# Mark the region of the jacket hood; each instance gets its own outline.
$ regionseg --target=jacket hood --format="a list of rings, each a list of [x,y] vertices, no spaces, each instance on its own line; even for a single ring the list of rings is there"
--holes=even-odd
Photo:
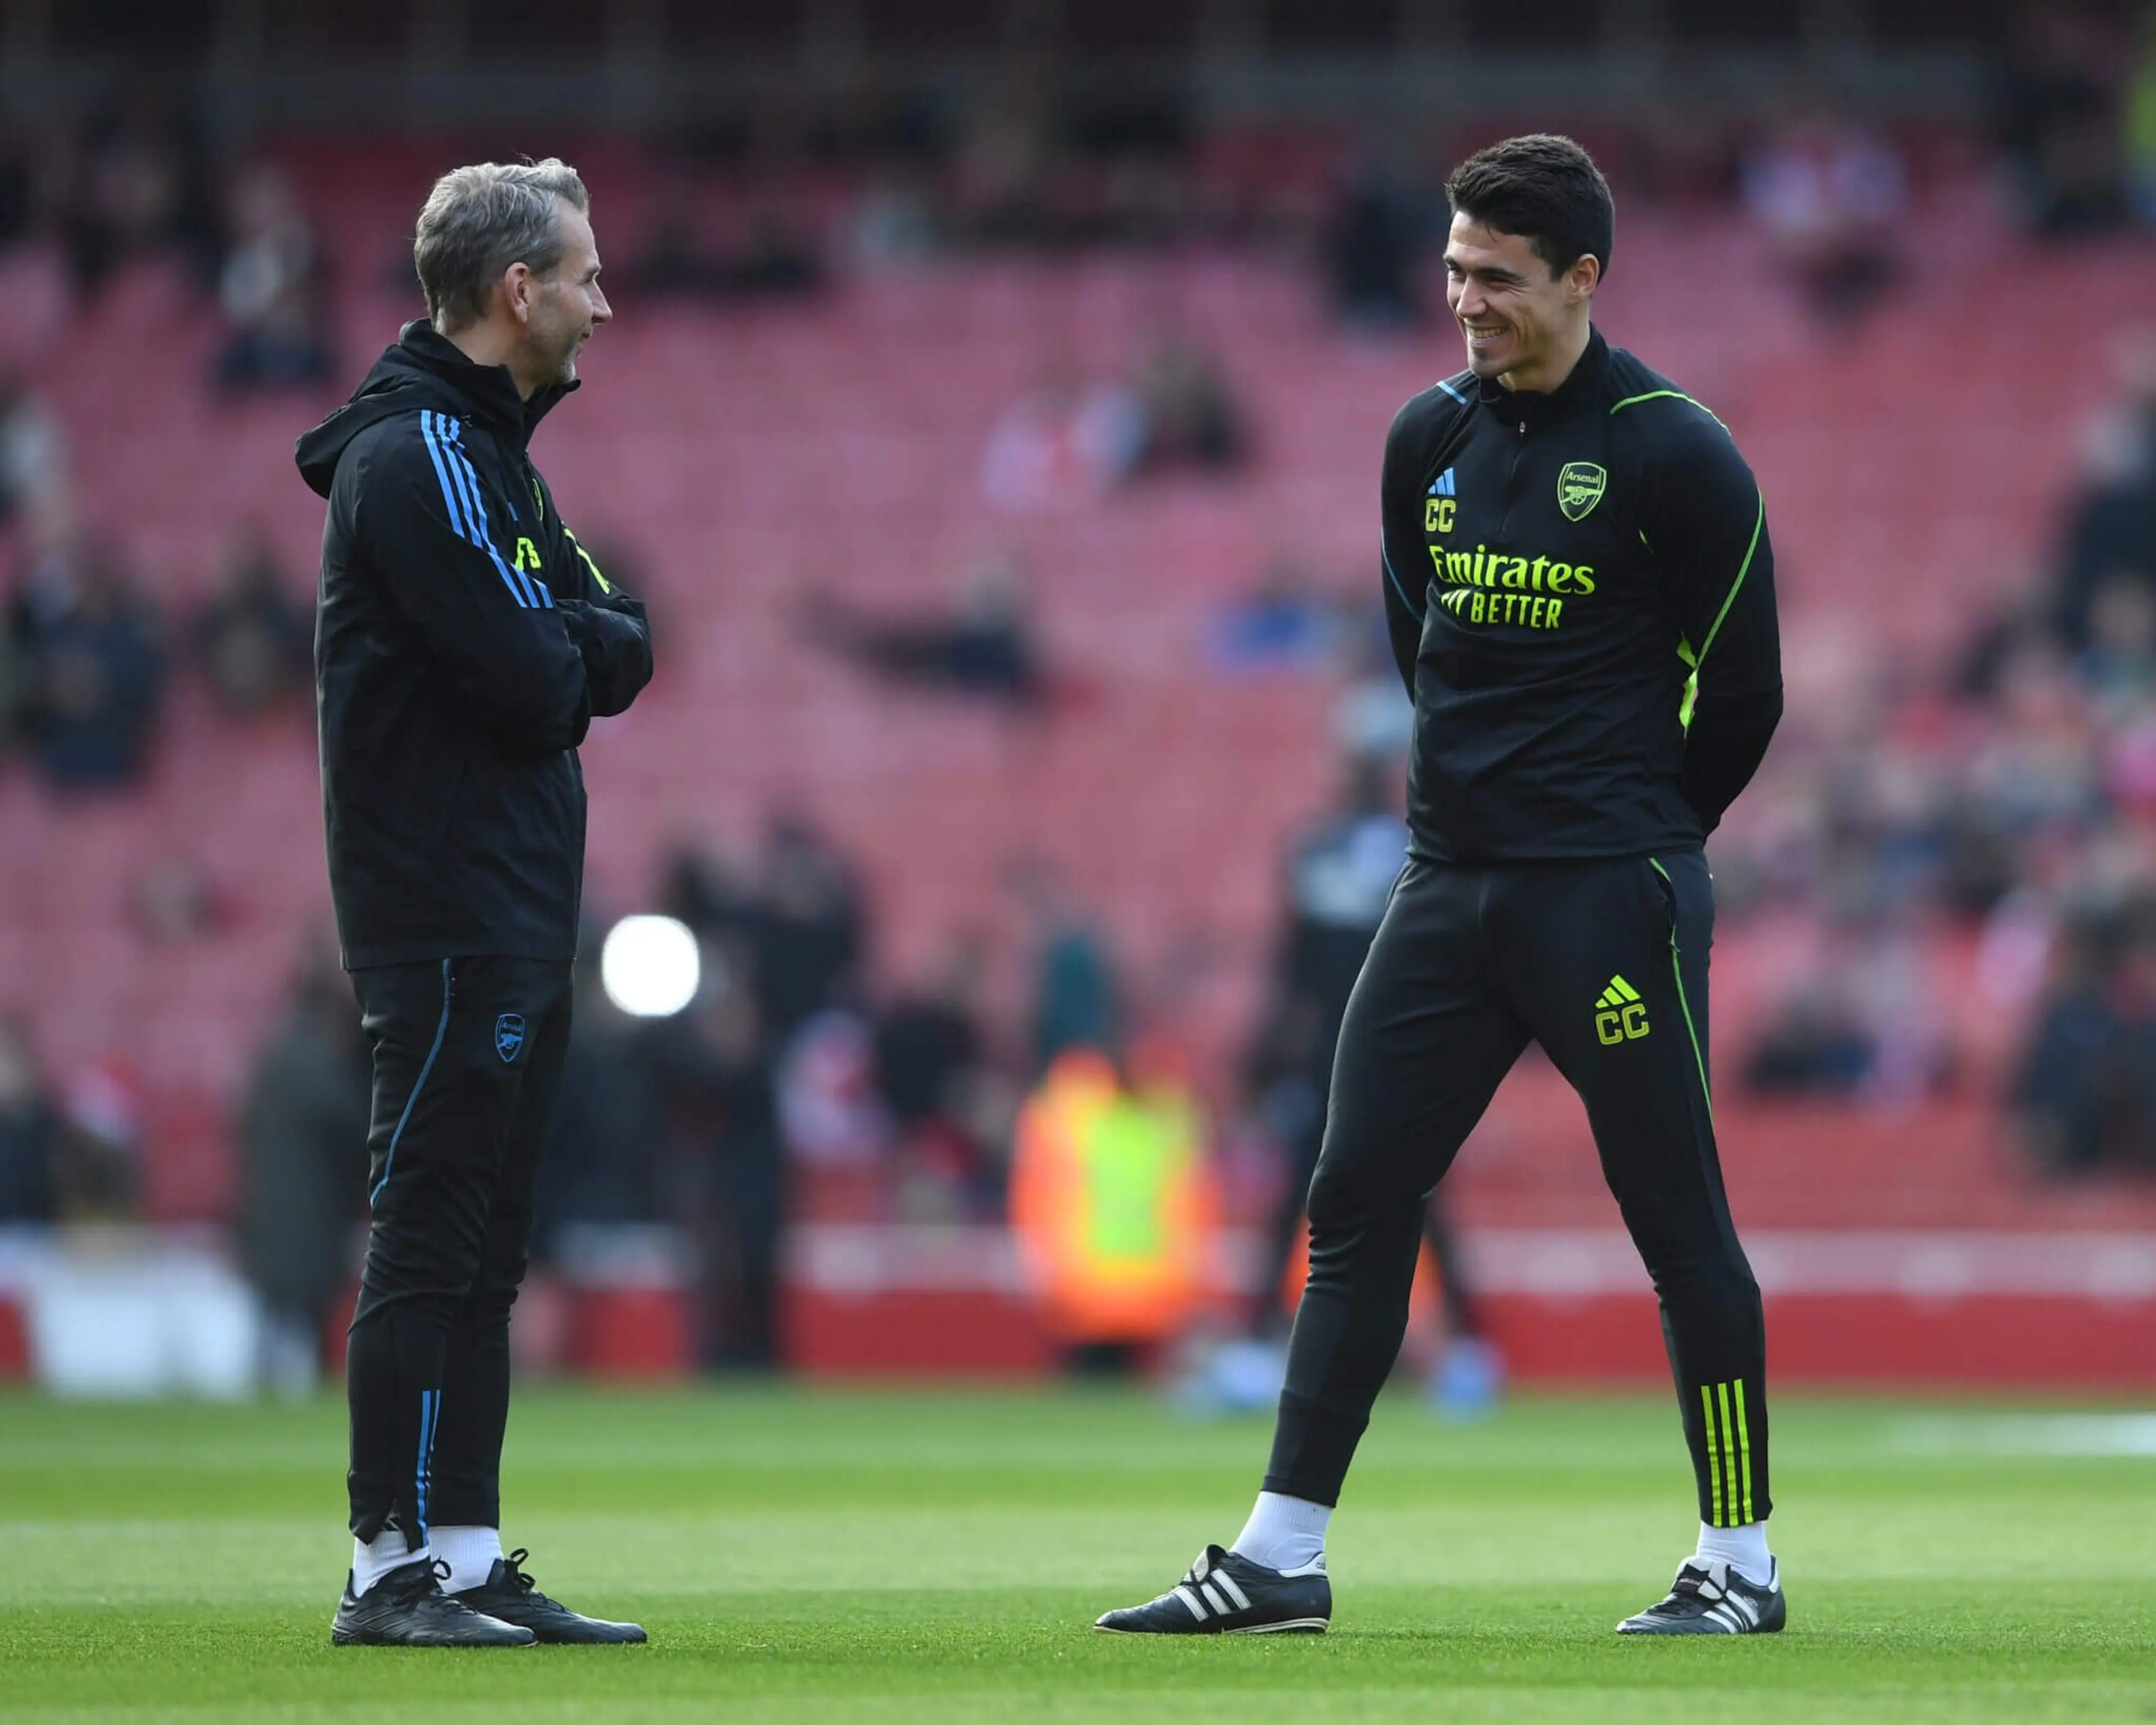
[[[385,349],[348,402],[296,440],[295,459],[302,476],[316,494],[328,497],[342,453],[362,432],[393,416],[429,408],[477,421],[521,451],[541,419],[559,400],[579,387],[575,382],[547,386],[526,402],[519,397],[507,367],[476,365],[424,319],[405,325],[397,341]]]

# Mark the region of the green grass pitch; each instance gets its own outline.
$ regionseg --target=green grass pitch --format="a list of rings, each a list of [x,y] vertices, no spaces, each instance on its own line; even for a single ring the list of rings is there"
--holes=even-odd
[[[587,1609],[642,1619],[650,1647],[438,1654],[331,1648],[328,1621],[344,1567],[341,1405],[102,1407],[0,1398],[0,1721],[1503,1721],[1928,1722],[2156,1720],[2156,1457],[2071,1454],[2132,1425],[2032,1420],[2029,1409],[1784,1399],[1776,1408],[1777,1543],[1792,1604],[1792,1628],[1779,1639],[1620,1643],[1613,1622],[1658,1595],[1691,1540],[1693,1508],[1672,1406],[1661,1399],[1522,1399],[1477,1426],[1443,1425],[1404,1394],[1382,1405],[1335,1527],[1336,1628],[1322,1638],[1148,1641],[1092,1635],[1091,1617],[1168,1585],[1207,1539],[1233,1536],[1264,1460],[1265,1421],[1195,1422],[1135,1390],[955,1392],[748,1389],[657,1394],[531,1389],[521,1395],[509,1440],[506,1532],[545,1586]]]

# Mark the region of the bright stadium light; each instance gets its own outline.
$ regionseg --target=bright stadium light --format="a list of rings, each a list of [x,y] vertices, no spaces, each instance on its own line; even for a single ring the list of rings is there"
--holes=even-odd
[[[637,1017],[662,1018],[681,1012],[695,997],[700,983],[701,963],[697,938],[685,925],[671,916],[638,914],[621,919],[606,935],[601,954],[601,982],[608,998],[621,1011]]]

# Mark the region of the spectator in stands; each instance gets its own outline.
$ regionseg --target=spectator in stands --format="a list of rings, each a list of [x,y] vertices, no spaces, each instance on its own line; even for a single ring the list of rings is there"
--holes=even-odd
[[[1243,415],[1216,353],[1189,336],[1170,334],[1156,341],[1141,358],[1129,385],[1137,413],[1137,441],[1127,470],[1135,475],[1177,471],[1225,472],[1240,467],[1247,458],[1249,438]]]
[[[321,250],[314,227],[287,175],[274,165],[259,162],[234,180],[228,202],[229,244],[220,271],[218,297],[228,332],[216,366],[220,385],[233,390],[313,386],[326,377],[334,362],[326,325]]]
[[[809,638],[891,681],[988,701],[1013,711],[1034,707],[1046,693],[1027,611],[1022,565],[1007,552],[974,563],[962,576],[955,603],[947,612],[903,618],[870,614],[832,595],[812,595],[804,602],[801,624]]]
[[[1122,1045],[1119,989],[1107,945],[1094,919],[1086,913],[1060,865],[1043,857],[1016,863],[1009,874],[1010,890],[1029,932],[1034,978],[1031,1055],[1036,1073],[1044,1070],[1067,1050],[1084,1050],[1113,1055]]]
[[[52,1221],[56,1212],[55,1169],[60,1132],[59,1121],[44,1087],[23,1024],[13,1015],[0,1014],[0,1224]]]
[[[1337,311],[1350,325],[1380,331],[1412,326],[1422,321],[1424,309],[1419,272],[1429,238],[1429,221],[1397,172],[1379,151],[1364,149],[1351,161],[1324,238],[1326,273]]]
[[[61,1093],[61,1128],[54,1157],[54,1179],[58,1217],[63,1223],[90,1224],[128,1222],[136,1219],[141,1189],[143,1144],[142,1096],[134,1076],[116,1060],[101,1059],[90,1062],[70,1076]]]
[[[274,546],[259,523],[250,523],[236,533],[226,549],[214,595],[196,618],[192,632],[196,657],[218,703],[228,714],[240,719],[257,717],[311,685],[313,624],[310,612],[291,598]]]
[[[352,1235],[363,1211],[371,1090],[370,1065],[344,976],[328,950],[312,946],[301,960],[284,1014],[262,1045],[246,1085],[238,1123],[239,1183],[237,1240],[240,1265],[263,1305],[261,1381],[283,1393],[305,1393],[319,1381],[327,1321],[356,1274]]]
[[[1131,475],[1146,445],[1144,409],[1131,387],[1122,382],[1088,384],[1068,363],[1060,363],[999,418],[984,447],[982,473],[983,495],[997,508],[1019,513],[1094,499]]]
[[[218,247],[218,227],[208,189],[206,151],[198,131],[165,89],[146,80],[123,91],[114,104],[91,121],[78,143],[59,158],[54,194],[78,297],[92,299],[121,264],[166,245],[177,244],[187,250],[198,267],[208,268]]]
[[[2144,327],[2128,331],[2119,340],[2113,356],[2115,387],[2112,402],[2090,425],[2083,444],[2082,479],[2065,511],[2065,527],[2053,587],[2056,629],[2070,649],[2087,648],[2095,593],[2106,582],[2129,575],[2156,590],[2156,332]]]
[[[2023,220],[2038,232],[2059,234],[2095,234],[2116,227],[2127,217],[2128,204],[2114,67],[2121,51],[2108,23],[2087,8],[2059,0],[2043,0],[2024,12],[2018,38],[2000,71],[1997,95],[1999,133]]]
[[[829,275],[820,246],[795,203],[768,189],[756,198],[742,215],[732,240],[707,241],[700,231],[690,205],[681,198],[663,203],[652,225],[637,247],[628,274],[637,291],[649,297],[726,301],[802,298],[822,290]]]
[[[17,647],[24,660],[28,734],[48,783],[64,791],[95,791],[126,787],[138,779],[145,765],[159,704],[164,665],[158,622],[111,545],[92,538],[60,537],[36,563],[16,603],[13,621]]]
[[[574,983],[573,1024],[548,1147],[541,1159],[535,1198],[535,1250],[542,1259],[557,1256],[563,1228],[586,1224],[636,1224],[653,1221],[662,1213],[660,1193],[667,1135],[667,1095],[653,1034],[614,1004],[600,981],[598,956],[603,946],[602,931],[589,927],[582,939]]]
[[[1387,756],[1404,760],[1413,740],[1414,705],[1404,697],[1397,661],[1382,616],[1373,608],[1352,619],[1342,634],[1342,681],[1332,712],[1332,731],[1336,747],[1348,756]]]
[[[38,522],[54,520],[65,501],[66,444],[56,418],[15,366],[0,362],[0,526],[23,518]]]
[[[1254,588],[1216,612],[1208,631],[1209,657],[1218,668],[1232,673],[1312,670],[1322,665],[1337,649],[1342,633],[1351,626],[1337,605],[1317,592],[1306,562],[1282,552],[1270,557]],[[1399,680],[1396,668],[1390,670],[1392,702],[1399,705]]]
[[[802,815],[780,812],[768,822],[757,874],[757,906],[752,937],[759,1034],[780,1050],[812,1014],[858,995],[866,948],[865,914],[858,885],[850,860]]]
[[[2088,1173],[2109,1165],[2156,1173],[2156,900],[2145,896],[2114,908],[2099,901],[2078,906],[2069,920],[2052,983],[2041,1004],[2012,1085],[2009,1101],[2025,1153],[2039,1168],[2062,1174]]]
[[[685,1219],[698,1245],[701,1354],[707,1366],[764,1370],[778,1365],[778,1299],[787,1194],[784,1145],[779,1131],[772,1040],[749,978],[723,963],[706,962],[698,997],[684,1014],[654,1028],[651,1054],[660,1090],[666,1149],[661,1179],[664,1213]]]
[[[1745,203],[1774,249],[1779,265],[1794,277],[1815,319],[1829,328],[1845,327],[1874,306],[1901,271],[1894,237],[1907,203],[1906,174],[1898,154],[1884,138],[1845,119],[1813,118],[1779,131],[1751,154],[1743,176]]]
[[[921,1220],[1001,1214],[1001,1168],[1014,1101],[992,1070],[984,1042],[980,993],[986,954],[978,938],[956,934],[947,940],[924,985],[899,993],[877,1015],[872,1031],[876,1086],[896,1137],[895,1211],[902,1217]]]

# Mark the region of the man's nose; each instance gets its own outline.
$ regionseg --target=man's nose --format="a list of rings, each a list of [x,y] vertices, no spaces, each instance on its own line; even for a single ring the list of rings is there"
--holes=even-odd
[[[603,291],[594,285],[593,291],[592,309],[593,321],[597,325],[611,321],[612,314],[611,308]]]

